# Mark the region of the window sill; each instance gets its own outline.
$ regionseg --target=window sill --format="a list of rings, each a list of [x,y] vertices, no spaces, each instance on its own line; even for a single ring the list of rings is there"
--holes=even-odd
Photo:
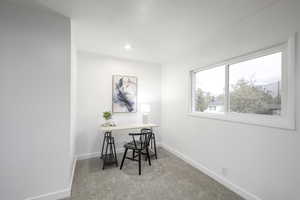
[[[194,112],[190,112],[189,111],[188,116],[195,117],[212,119],[226,121],[238,123],[248,124],[253,125],[267,127],[283,129],[288,130],[295,130],[295,121],[293,120],[289,120],[289,119],[278,116],[271,116],[263,115],[249,114],[229,113],[208,113]]]

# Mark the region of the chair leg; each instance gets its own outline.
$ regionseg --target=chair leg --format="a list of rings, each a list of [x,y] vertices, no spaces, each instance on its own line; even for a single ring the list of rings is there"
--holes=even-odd
[[[139,149],[138,153],[139,161],[139,175],[141,175],[141,151]]]
[[[151,161],[150,157],[149,150],[150,149],[146,148],[146,151],[149,165],[151,166]]]
[[[155,136],[153,135],[154,143],[154,147],[155,157],[157,160],[157,155],[156,142]]]
[[[132,150],[132,159],[136,158],[135,157],[135,150]]]
[[[122,169],[124,161],[125,160],[128,149],[126,148],[123,156],[120,168],[120,171]]]

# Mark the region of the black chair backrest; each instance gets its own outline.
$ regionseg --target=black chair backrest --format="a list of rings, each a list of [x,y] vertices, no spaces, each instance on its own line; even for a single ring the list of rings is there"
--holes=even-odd
[[[136,149],[144,149],[149,147],[147,146],[149,146],[152,134],[152,129],[144,128],[142,130],[141,128],[141,133],[129,133],[130,136],[132,136],[134,144]],[[139,136],[139,142],[137,142],[136,138],[134,137]]]
[[[142,135],[143,133],[144,138],[143,142],[144,141],[145,148],[146,147],[148,147],[149,146],[152,135],[152,129],[144,128],[141,130]]]

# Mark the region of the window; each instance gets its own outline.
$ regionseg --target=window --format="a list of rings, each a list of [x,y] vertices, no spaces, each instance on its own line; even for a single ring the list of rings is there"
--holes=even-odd
[[[219,66],[221,67],[217,67],[210,69],[206,70],[195,73],[195,82],[196,80],[195,89],[195,94],[194,98],[195,105],[194,109],[198,112],[224,112],[224,99],[225,95],[224,91],[225,83],[225,66]]]
[[[293,129],[295,128],[294,107],[294,90],[295,86],[294,79],[294,38],[288,42],[274,47],[231,59],[216,65],[197,69],[191,71],[191,86],[192,90],[191,101],[190,114],[194,116],[206,117],[239,122],[255,124],[266,126]]]
[[[249,113],[271,115],[281,115],[281,80],[282,58],[282,51],[277,53],[237,63],[229,66],[229,82],[230,100],[229,98],[230,106],[230,112],[245,113]]]

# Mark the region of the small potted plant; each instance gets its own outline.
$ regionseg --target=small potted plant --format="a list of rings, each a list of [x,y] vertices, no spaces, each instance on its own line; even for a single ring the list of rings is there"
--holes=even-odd
[[[107,121],[111,119],[112,117],[112,113],[108,111],[104,111],[106,112],[103,112],[103,118]]]
[[[103,112],[103,115],[102,115],[106,122],[102,125],[104,126],[112,126],[115,124],[109,120],[113,119],[112,118],[112,113],[108,111]]]

